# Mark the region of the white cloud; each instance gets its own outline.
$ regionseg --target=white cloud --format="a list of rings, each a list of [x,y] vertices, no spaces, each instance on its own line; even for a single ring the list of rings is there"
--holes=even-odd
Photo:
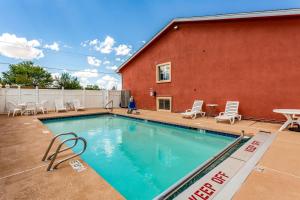
[[[80,78],[79,80],[81,85],[85,87],[86,87],[86,86],[91,84],[89,80],[87,79],[89,78]]]
[[[144,43],[142,44],[145,44],[147,42],[144,40],[140,42]]]
[[[98,39],[88,40],[81,43],[81,46],[86,47],[86,46],[90,46],[95,50],[100,52],[104,54],[108,54],[112,52],[113,51],[113,47],[115,43],[115,39],[110,36],[106,36],[106,37],[103,42]]]
[[[97,59],[96,57],[88,56],[87,59],[88,64],[94,66],[99,67],[101,63],[101,60]]]
[[[114,59],[117,61],[121,61],[121,58],[116,57],[118,58]]]
[[[106,75],[102,77],[95,82],[102,88],[108,89],[112,89],[114,87],[118,88],[116,89],[121,89],[121,84],[119,80],[114,77],[109,75]]]
[[[64,48],[68,48],[71,49],[72,47],[72,46],[65,44],[63,46]]]
[[[100,43],[100,44],[96,50],[101,51],[99,52],[107,54],[110,53],[113,49],[113,45],[115,44],[115,40],[112,37],[108,36],[107,36],[104,41]]]
[[[114,48],[114,49],[116,53],[116,55],[120,55],[122,56],[129,55],[132,49],[132,46],[123,44],[118,45],[120,46]]]
[[[115,64],[114,66],[107,66],[106,69],[112,70],[116,70],[118,68]]]
[[[51,75],[53,79],[57,77],[60,77],[60,73],[56,72],[55,73],[51,73]]]
[[[107,60],[102,63],[105,65],[110,64],[110,61]]]
[[[89,45],[91,46],[99,44],[101,42],[97,39],[93,39],[95,40],[89,41]]]
[[[53,44],[48,44],[44,45],[44,48],[50,49],[54,51],[59,51],[60,49],[59,44],[56,42],[51,43]]]
[[[82,47],[86,47],[87,46],[89,41],[87,40],[85,41],[80,43],[80,44]]]
[[[85,69],[85,70],[72,73],[72,75],[77,77],[81,79],[84,78],[91,78],[98,77],[98,73],[97,69]]]
[[[34,59],[38,59],[44,57],[43,50],[36,48],[41,46],[39,41],[35,39],[31,40],[27,40],[26,38],[22,37],[18,37],[14,34],[4,33],[0,36],[0,54],[7,57],[11,58],[29,60]]]
[[[109,54],[113,51],[118,55],[122,56],[131,55],[132,47],[131,45],[121,44],[115,47],[116,46],[114,46],[116,42],[114,38],[110,36],[106,36],[104,40],[102,41],[96,38],[92,40],[87,40],[83,42],[81,42],[80,46],[85,47],[89,46],[93,49],[100,52],[104,54]]]

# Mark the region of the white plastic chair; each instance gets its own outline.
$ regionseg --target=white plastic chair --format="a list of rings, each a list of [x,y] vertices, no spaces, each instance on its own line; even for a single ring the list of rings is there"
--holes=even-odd
[[[183,117],[190,117],[194,119],[196,118],[199,113],[201,116],[205,116],[205,112],[202,111],[203,101],[204,100],[195,100],[193,104],[193,105],[192,109],[189,109],[187,110],[183,113],[181,113]]]
[[[76,112],[79,110],[85,110],[85,107],[81,105],[79,100],[78,99],[74,99],[73,101],[73,105]]]
[[[16,114],[20,113],[22,116],[22,109],[20,108],[14,103],[10,101],[7,102],[8,118],[12,112],[13,114],[13,118]]]
[[[44,115],[45,112],[48,113],[48,109],[47,106],[48,100],[45,100],[41,101],[41,103],[37,104],[36,108],[37,110],[37,112],[42,112]]]
[[[227,101],[226,104],[225,110],[224,112],[220,112],[218,116],[216,117],[215,118],[216,122],[221,121],[228,121],[231,123],[229,124],[234,124],[235,120],[236,119],[241,120],[242,116],[238,114],[239,101]]]
[[[67,110],[63,103],[63,100],[61,99],[56,99],[55,102],[55,108],[56,112],[63,111],[65,111],[66,113]]]

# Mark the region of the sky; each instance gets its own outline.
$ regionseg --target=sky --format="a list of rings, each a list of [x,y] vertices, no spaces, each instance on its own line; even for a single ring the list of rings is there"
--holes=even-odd
[[[211,15],[244,12],[270,10],[294,8],[300,8],[300,0],[198,0],[74,0],[0,0],[0,72],[6,71],[9,63],[16,63],[26,60],[32,60],[35,64],[45,67],[54,77],[66,71],[79,78],[82,85],[96,84],[103,88],[111,89],[114,85],[121,89],[120,77],[115,71],[118,67],[174,18]]]

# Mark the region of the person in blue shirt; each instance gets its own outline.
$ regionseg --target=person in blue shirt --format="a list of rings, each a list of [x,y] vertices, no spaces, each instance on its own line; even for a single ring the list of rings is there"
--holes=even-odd
[[[130,114],[132,114],[133,111],[137,112],[135,113],[138,114],[138,113],[135,101],[133,97],[134,96],[131,96],[129,101],[127,113]]]

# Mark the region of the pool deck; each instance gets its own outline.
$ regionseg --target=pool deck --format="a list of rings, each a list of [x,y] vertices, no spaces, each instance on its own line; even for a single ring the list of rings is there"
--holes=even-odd
[[[52,137],[51,132],[45,133],[48,129],[38,120],[32,116],[12,117],[8,118],[7,115],[1,115],[0,120],[0,200],[23,199],[38,199],[45,200],[53,199],[57,200],[64,199],[80,200],[85,199],[125,199],[89,166],[85,163],[86,170],[81,172],[75,172],[67,162],[62,164],[57,171],[49,172],[45,171],[48,163],[41,162],[44,153]],[[58,113],[51,113],[43,116],[53,117],[54,116],[62,116],[87,113],[104,112],[106,110],[87,110],[89,111],[74,113],[76,112]],[[44,115],[37,115],[38,118]]]
[[[75,172],[67,162],[61,165],[58,170],[51,172],[46,172],[47,163],[41,161],[42,156],[52,137],[52,133],[48,132],[48,129],[36,118],[45,117],[70,116],[106,112],[104,109],[90,109],[90,110],[79,112],[70,111],[66,113],[50,113],[45,115],[9,117],[0,114],[0,200],[21,199],[123,199],[122,195],[113,188],[91,168],[85,163],[81,161],[87,169],[82,172]],[[274,199],[280,197],[280,199],[300,199],[300,133],[296,133],[288,131],[279,132],[277,137],[257,165],[257,169],[253,170],[234,197],[234,199]],[[182,119],[181,114],[141,110],[141,115],[129,115],[135,117],[206,129],[223,132],[240,134],[243,129],[247,135],[254,135],[259,130],[275,132],[279,129],[280,124],[276,124],[257,122],[246,120],[240,121],[233,125],[222,123],[216,123],[213,118]],[[116,114],[127,115],[125,109],[116,109],[112,112]]]

